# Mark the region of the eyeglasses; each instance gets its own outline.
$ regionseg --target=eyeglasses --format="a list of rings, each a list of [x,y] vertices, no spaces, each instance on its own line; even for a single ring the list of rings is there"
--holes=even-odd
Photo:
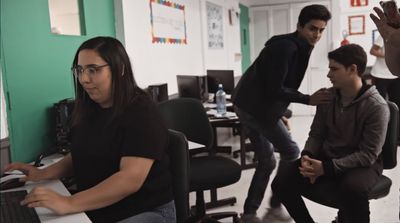
[[[103,64],[105,65],[88,65],[88,66],[84,68],[81,66],[72,67],[71,70],[73,75],[77,78],[79,78],[86,70],[86,73],[90,76],[94,76],[96,75],[98,71],[107,66],[110,66],[107,64]]]

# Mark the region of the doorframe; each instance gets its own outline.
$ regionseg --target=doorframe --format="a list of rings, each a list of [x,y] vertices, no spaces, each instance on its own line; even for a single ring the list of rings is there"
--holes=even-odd
[[[250,11],[249,7],[240,3],[239,2],[240,14],[240,37],[241,53],[242,59],[241,58],[241,63],[242,75],[250,66],[252,61],[251,58],[251,48],[250,29]],[[241,11],[245,8],[247,11],[247,22],[243,23],[242,22],[242,18],[243,12]],[[244,47],[248,48],[248,55],[247,53],[245,54],[243,53],[243,49]],[[241,38],[245,38],[247,41],[246,47],[243,43],[243,39]],[[246,28],[247,32],[248,33],[242,33],[244,27]]]

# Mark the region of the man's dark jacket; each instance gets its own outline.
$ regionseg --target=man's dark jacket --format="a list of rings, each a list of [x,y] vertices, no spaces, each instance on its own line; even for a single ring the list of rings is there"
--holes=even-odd
[[[274,36],[266,42],[265,46],[257,58],[254,62],[243,75],[233,93],[233,103],[241,110],[249,114],[262,124],[274,124],[280,119],[290,103],[290,102],[309,104],[309,95],[304,95],[297,90],[303,80],[308,64],[311,52],[313,48],[305,39],[298,37],[297,32],[287,34]]]

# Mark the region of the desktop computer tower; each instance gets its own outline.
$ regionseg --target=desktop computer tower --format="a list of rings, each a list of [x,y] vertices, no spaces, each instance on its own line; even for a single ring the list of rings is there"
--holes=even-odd
[[[70,149],[71,144],[70,137],[71,124],[72,120],[71,120],[73,108],[74,108],[74,99],[68,98],[60,101],[54,104],[53,109],[54,109],[55,121],[55,145],[57,152],[65,154],[69,152],[71,148]]]
[[[181,75],[177,75],[177,81],[179,97],[183,97],[194,98],[198,99],[204,102],[209,100],[208,99],[208,91],[207,76],[199,76]]]
[[[157,84],[149,85],[147,89],[149,93],[155,102],[160,102],[168,100],[168,88],[167,83],[160,83],[162,84]]]

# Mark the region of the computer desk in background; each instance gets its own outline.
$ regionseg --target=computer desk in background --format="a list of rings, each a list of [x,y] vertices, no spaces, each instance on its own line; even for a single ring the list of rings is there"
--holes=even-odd
[[[42,223],[70,223],[74,222],[85,223],[92,223],[88,217],[84,212],[80,213],[65,215],[59,215],[55,214],[47,208],[42,208],[38,207],[40,208],[35,208],[41,222]],[[60,180],[45,180],[47,181],[33,182],[27,182],[25,186],[13,189],[1,191],[3,192],[10,191],[24,190],[31,191],[35,187],[39,187],[37,186],[49,188],[57,192],[62,195],[67,196],[71,195],[68,190],[67,190]]]
[[[256,166],[256,163],[246,163],[246,154],[247,148],[246,139],[247,137],[242,127],[239,119],[234,112],[227,112],[228,115],[224,118],[215,118],[214,116],[216,112],[216,105],[212,103],[203,103],[204,107],[209,110],[206,112],[209,116],[209,120],[214,132],[214,138],[215,152],[231,153],[233,152],[235,157],[236,153],[239,152],[240,156],[240,164],[243,170],[253,168]],[[218,128],[233,128],[237,129],[240,137],[240,149],[239,151],[232,151],[232,146],[218,146],[217,141],[218,136],[216,129]],[[227,107],[233,107],[232,103],[227,103]]]

